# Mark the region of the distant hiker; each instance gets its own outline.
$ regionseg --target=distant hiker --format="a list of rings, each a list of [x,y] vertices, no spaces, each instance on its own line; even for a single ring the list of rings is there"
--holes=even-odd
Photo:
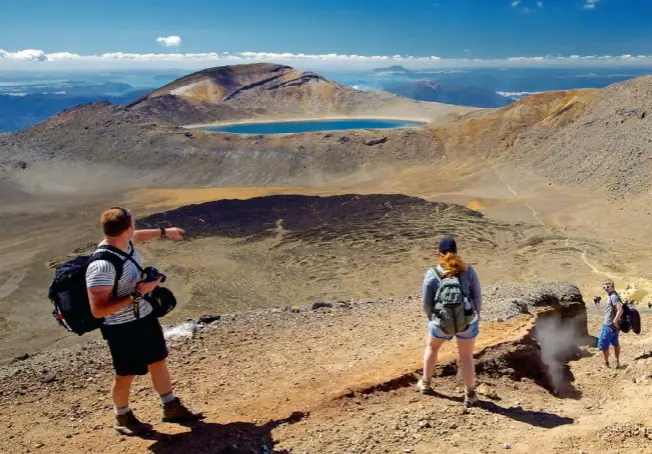
[[[475,404],[478,400],[474,385],[475,375],[473,355],[475,340],[479,333],[479,316],[482,304],[482,299],[480,283],[477,275],[471,266],[466,265],[457,254],[457,247],[455,239],[451,237],[446,237],[440,240],[438,253],[439,265],[427,271],[423,283],[422,304],[429,321],[429,334],[424,357],[423,376],[417,386],[421,393],[426,394],[431,392],[431,380],[437,360],[438,352],[443,343],[456,336],[464,383],[466,389],[464,403],[467,407]]]
[[[614,347],[617,369],[619,366],[619,359],[621,350],[619,342],[619,327],[621,322],[621,318],[623,314],[623,304],[618,294],[615,290],[614,282],[610,280],[603,281],[603,288],[608,295],[606,305],[604,322],[601,331],[598,341],[598,347],[603,353],[605,366],[609,368],[609,350],[610,346]]]
[[[203,418],[202,413],[190,410],[174,395],[166,360],[168,353],[162,329],[150,303],[144,298],[158,286],[163,277],[147,282],[143,279],[142,257],[134,250],[133,243],[140,243],[163,237],[180,241],[184,232],[181,228],[164,228],[148,230],[135,230],[134,218],[130,212],[120,207],[114,207],[104,212],[101,217],[101,223],[106,238],[100,243],[101,251],[110,251],[122,260],[122,269],[118,269],[108,260],[96,260],[89,265],[85,275],[91,309],[94,317],[104,319],[101,331],[108,344],[116,374],[111,389],[115,413],[115,430],[122,435],[138,435],[152,430],[152,425],[140,422],[129,407],[129,395],[134,376],[150,374],[154,388],[159,395],[162,403],[163,421],[168,422],[190,421]]]
[[[601,300],[601,296],[595,296],[594,299],[594,303],[596,307],[599,307]]]

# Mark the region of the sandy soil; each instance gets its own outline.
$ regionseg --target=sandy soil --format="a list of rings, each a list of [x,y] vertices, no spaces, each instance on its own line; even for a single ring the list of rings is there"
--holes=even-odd
[[[313,186],[287,186],[186,189],[142,189],[126,193],[79,196],[22,192],[7,182],[1,196],[8,201],[0,209],[2,263],[0,269],[0,323],[3,327],[0,357],[6,360],[20,354],[33,352],[48,345],[67,345],[82,340],[67,336],[52,322],[44,294],[53,273],[47,263],[99,239],[97,221],[102,208],[123,202],[141,217],[191,204],[222,199],[245,199],[270,195],[293,194],[332,196],[340,194],[409,194],[429,200],[465,205],[483,212],[489,222],[476,225],[452,222],[413,225],[418,238],[397,239],[389,243],[358,243],[352,235],[327,242],[308,243],[298,238],[280,248],[274,239],[251,242],[216,235],[180,244],[154,242],[141,248],[146,258],[173,276],[170,284],[183,302],[171,323],[206,313],[230,313],[253,308],[309,304],[316,299],[381,298],[418,292],[423,271],[431,265],[434,245],[441,234],[459,231],[464,256],[477,268],[486,284],[514,281],[530,282],[542,279],[561,279],[576,282],[589,297],[600,291],[600,281],[612,276],[621,290],[630,284],[645,305],[650,299],[652,258],[640,233],[650,229],[645,210],[634,211],[644,200],[604,206],[606,196],[558,186],[539,176],[504,164],[488,166],[442,161],[436,181],[432,177],[434,166],[382,168]],[[259,285],[249,286],[239,276],[258,276]],[[629,207],[627,222],[622,222],[622,209]],[[275,276],[268,286],[267,276]]]

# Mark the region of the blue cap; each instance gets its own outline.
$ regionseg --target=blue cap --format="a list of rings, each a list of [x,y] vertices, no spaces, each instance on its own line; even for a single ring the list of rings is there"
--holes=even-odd
[[[452,236],[448,236],[441,239],[439,245],[439,250],[442,254],[451,253],[457,254],[457,245],[455,240]]]

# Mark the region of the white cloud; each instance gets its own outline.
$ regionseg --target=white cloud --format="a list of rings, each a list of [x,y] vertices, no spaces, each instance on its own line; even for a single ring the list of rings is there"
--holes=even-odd
[[[181,38],[178,36],[170,36],[166,37],[158,37],[156,41],[165,47],[179,47],[181,44]]]
[[[584,9],[594,9],[596,6],[600,1],[601,0],[585,0],[585,4],[583,6]]]
[[[521,2],[521,0],[515,0],[511,2],[511,6],[513,7],[517,7]]]
[[[71,67],[86,68],[99,64],[116,67],[170,67],[174,66],[197,67],[217,66],[221,64],[264,62],[282,63],[297,66],[323,66],[376,67],[386,64],[408,64],[415,68],[498,67],[506,65],[515,66],[540,66],[596,64],[609,65],[636,64],[652,67],[652,56],[624,54],[620,56],[582,56],[578,55],[560,56],[522,56],[494,59],[469,58],[465,57],[445,58],[431,56],[394,55],[390,56],[376,55],[319,54],[256,52],[252,52],[158,53],[148,53],[144,54],[116,52],[97,55],[83,55],[67,52],[44,53],[44,51],[31,49],[11,52],[0,49],[0,68],[17,67],[33,67],[43,65],[50,67]]]
[[[542,1],[537,1],[537,5],[539,8],[543,8],[544,6],[544,2]]]
[[[29,61],[33,62],[46,61],[48,60],[47,56],[44,52],[40,50],[28,49],[11,53],[0,49],[0,60],[7,59],[22,61]]]

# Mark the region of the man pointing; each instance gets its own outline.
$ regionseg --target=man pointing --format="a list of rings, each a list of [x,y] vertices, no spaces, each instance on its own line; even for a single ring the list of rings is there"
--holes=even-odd
[[[153,291],[160,284],[161,279],[146,283],[142,276],[143,264],[140,254],[134,250],[134,243],[142,243],[157,238],[167,238],[181,241],[184,231],[179,228],[136,230],[133,215],[125,208],[115,207],[104,212],[100,218],[105,238],[99,245],[103,248],[97,250],[113,253],[123,262],[120,270],[107,260],[96,260],[89,265],[86,274],[86,280],[91,308],[94,317],[103,319],[102,334],[110,349],[115,375],[111,390],[115,413],[115,430],[122,435],[138,435],[152,430],[152,425],[139,421],[129,407],[129,397],[131,385],[135,376],[149,374],[154,388],[160,396],[163,409],[163,422],[191,421],[203,418],[203,414],[189,409],[174,395],[166,360],[168,353],[162,329],[157,317],[153,313],[152,305],[143,296]]]

